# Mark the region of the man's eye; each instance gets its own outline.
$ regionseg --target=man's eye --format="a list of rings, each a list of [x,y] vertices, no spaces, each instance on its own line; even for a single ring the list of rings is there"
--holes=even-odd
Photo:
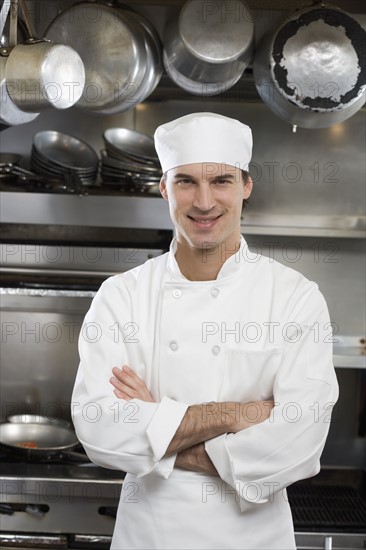
[[[181,185],[181,184],[185,185],[193,183],[191,179],[185,178],[181,179],[176,182]]]
[[[225,179],[217,179],[215,182],[215,183],[220,184],[225,184],[229,183],[229,180]]]

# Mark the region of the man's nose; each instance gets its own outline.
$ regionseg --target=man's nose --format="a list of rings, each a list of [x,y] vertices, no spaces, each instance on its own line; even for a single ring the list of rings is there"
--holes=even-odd
[[[216,204],[214,194],[212,189],[210,185],[204,183],[200,185],[197,185],[194,200],[193,206],[198,209],[202,211],[208,211],[212,209]]]

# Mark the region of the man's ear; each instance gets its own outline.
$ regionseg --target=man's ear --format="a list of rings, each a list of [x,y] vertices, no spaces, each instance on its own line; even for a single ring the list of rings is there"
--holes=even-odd
[[[162,196],[165,200],[168,200],[168,197],[166,183],[165,176],[163,175],[160,181],[159,188],[160,192]]]
[[[244,199],[248,199],[251,194],[253,187],[253,181],[250,175],[249,174],[247,180],[244,184]]]

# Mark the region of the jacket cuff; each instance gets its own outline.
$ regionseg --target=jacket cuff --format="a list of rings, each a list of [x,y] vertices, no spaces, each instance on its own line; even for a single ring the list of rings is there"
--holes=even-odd
[[[188,408],[187,404],[181,403],[164,396],[161,401],[153,417],[146,430],[146,434],[153,452],[153,460],[156,462],[160,461],[164,455],[180,424]],[[175,459],[174,457],[173,468]]]
[[[226,440],[227,434],[224,434],[217,437],[208,440],[204,442],[205,449],[210,458],[219,474],[221,479],[231,486],[235,486],[235,481],[229,452],[226,445]]]
[[[218,472],[221,479],[237,491],[239,498],[239,504],[241,512],[252,510],[257,506],[268,501],[268,498],[259,498],[258,491],[260,488],[257,483],[251,482],[246,483],[235,478],[235,474],[234,467],[226,441],[228,434],[224,434],[205,442],[205,449]]]

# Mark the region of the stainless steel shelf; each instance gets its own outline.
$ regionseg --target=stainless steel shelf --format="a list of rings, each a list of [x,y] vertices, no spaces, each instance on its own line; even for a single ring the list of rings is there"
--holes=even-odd
[[[264,213],[250,213],[245,215],[241,228],[242,234],[255,235],[265,235],[315,237],[350,238],[366,238],[366,216],[338,216],[326,215],[322,216],[288,215],[276,215]]]
[[[0,192],[0,219],[2,223],[86,226],[93,227],[109,227],[172,230],[173,226],[166,201],[156,196],[137,196],[92,194],[92,189],[90,195],[82,195],[22,192]],[[315,216],[269,214],[264,213],[246,213],[242,222],[241,230],[244,235],[283,235],[287,236],[349,238],[357,239],[366,238],[366,216],[319,215]]]
[[[333,361],[335,368],[343,368],[362,369],[366,369],[366,355],[347,355],[333,354]]]
[[[333,360],[335,368],[347,368],[366,369],[366,338],[351,336],[335,336],[335,340],[339,342],[335,342],[333,348]]]
[[[161,229],[174,229],[170,217],[167,203],[161,197],[112,195],[82,195],[23,192],[0,192],[0,219],[2,223],[42,224],[47,225],[62,225],[100,227],[111,227]]]

